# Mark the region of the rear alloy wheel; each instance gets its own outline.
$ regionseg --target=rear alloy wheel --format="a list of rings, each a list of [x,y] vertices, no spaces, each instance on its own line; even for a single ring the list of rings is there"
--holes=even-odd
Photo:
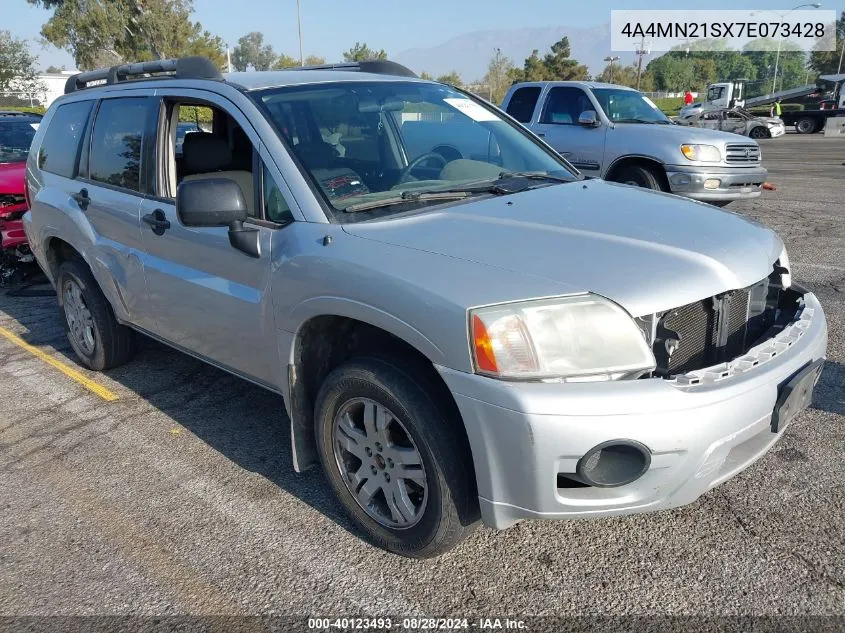
[[[315,406],[315,432],[319,456],[330,486],[358,528],[377,546],[400,555],[416,558],[437,556],[453,548],[473,530],[479,514],[471,456],[460,418],[453,406],[446,406],[424,372],[409,368],[407,363],[383,358],[363,357],[348,361],[330,373],[321,386]]]
[[[816,123],[814,119],[807,117],[805,117],[798,120],[795,126],[797,132],[803,134],[809,134],[814,132],[816,128]]]
[[[80,261],[70,260],[60,264],[57,282],[57,294],[64,317],[68,340],[81,363],[92,370],[101,371],[123,364],[133,355],[135,347],[134,331],[117,322],[111,308],[86,265]]]
[[[638,165],[628,165],[617,169],[609,180],[620,183],[658,191],[663,190],[658,175],[650,168]]]
[[[771,132],[766,128],[762,126],[757,126],[750,131],[750,137],[754,139],[764,139],[771,138]]]

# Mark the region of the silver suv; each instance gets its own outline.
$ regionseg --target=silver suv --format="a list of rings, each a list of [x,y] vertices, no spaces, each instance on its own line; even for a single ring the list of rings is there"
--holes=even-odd
[[[501,107],[543,139],[586,175],[671,193],[722,206],[734,201],[759,197],[768,172],[761,164],[761,152],[757,141],[731,133],[676,125],[644,94],[625,86],[583,81],[568,82],[546,81],[513,84]]]
[[[385,549],[415,558],[439,554],[458,543],[480,520],[501,530],[523,519],[562,519],[643,512],[687,504],[765,454],[810,399],[826,350],[827,326],[817,297],[791,280],[788,257],[779,236],[762,226],[696,201],[582,177],[571,165],[505,113],[463,91],[425,80],[390,62],[222,75],[205,59],[191,58],[129,65],[75,76],[44,118],[29,155],[26,231],[38,261],[55,286],[71,343],[82,365],[104,371],[130,359],[136,333],[150,336],[282,395],[290,422],[294,465],[300,471],[320,462],[337,497],[366,536]],[[187,134],[177,153],[179,121],[200,121],[202,130]]]

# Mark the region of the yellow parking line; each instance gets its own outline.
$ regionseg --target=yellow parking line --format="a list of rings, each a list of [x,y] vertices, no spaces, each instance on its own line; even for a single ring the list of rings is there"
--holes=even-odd
[[[0,334],[12,343],[27,351],[44,362],[50,365],[65,375],[106,401],[116,401],[119,397],[108,389],[88,378],[78,371],[29,344],[12,332],[0,326]]]

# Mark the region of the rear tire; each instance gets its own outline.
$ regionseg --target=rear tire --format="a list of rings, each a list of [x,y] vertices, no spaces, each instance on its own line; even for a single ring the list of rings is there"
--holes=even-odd
[[[57,292],[68,339],[80,362],[91,370],[102,371],[121,365],[131,358],[135,350],[135,336],[132,330],[118,323],[109,304],[86,265],[80,261],[71,260],[63,262],[59,269],[57,281]]]
[[[795,128],[798,133],[804,134],[808,134],[812,133],[816,131],[816,121],[809,117],[803,117],[798,120],[795,125]]]
[[[330,486],[352,520],[376,546],[406,557],[425,558],[437,556],[451,549],[472,532],[479,517],[478,501],[468,444],[459,416],[441,401],[423,373],[411,369],[404,362],[372,357],[361,357],[347,362],[330,373],[320,387],[315,406],[315,432],[319,456]]]
[[[613,175],[609,180],[620,183],[657,191],[662,191],[663,189],[659,175],[653,169],[639,165],[626,165],[614,171]]]

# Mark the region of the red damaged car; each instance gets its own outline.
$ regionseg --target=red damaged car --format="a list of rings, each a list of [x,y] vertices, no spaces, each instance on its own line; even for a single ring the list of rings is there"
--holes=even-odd
[[[33,264],[34,260],[29,248],[21,220],[28,207],[25,194],[25,180],[26,162],[31,142],[41,120],[41,115],[14,111],[0,111],[0,286],[12,283],[19,277],[23,276],[25,266]]]

